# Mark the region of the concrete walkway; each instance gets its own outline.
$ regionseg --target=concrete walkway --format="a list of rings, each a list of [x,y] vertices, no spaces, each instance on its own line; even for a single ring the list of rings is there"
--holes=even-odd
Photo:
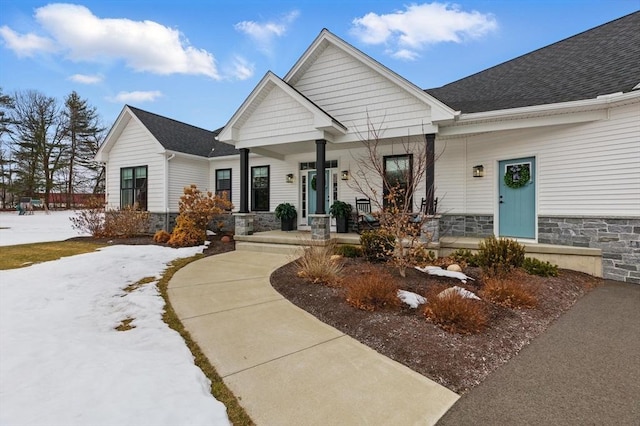
[[[578,301],[572,308],[505,365],[489,375],[485,381],[461,398],[441,420],[437,426],[481,425],[640,425],[640,286],[608,281]]]
[[[194,262],[177,272],[170,281],[168,295],[179,318],[257,425],[432,425],[455,403],[458,395],[406,367],[379,354],[293,305],[273,289],[269,282],[270,273],[293,259],[289,256],[280,254],[233,251]]]

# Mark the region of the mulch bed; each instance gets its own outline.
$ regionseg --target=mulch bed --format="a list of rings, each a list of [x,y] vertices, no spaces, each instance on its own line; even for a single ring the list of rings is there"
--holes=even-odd
[[[560,270],[559,277],[545,278],[521,274],[538,297],[538,306],[534,309],[511,309],[485,302],[490,314],[489,326],[482,333],[473,335],[451,334],[425,319],[421,308],[413,309],[405,305],[399,310],[368,312],[357,309],[347,304],[343,295],[344,289],[313,283],[297,276],[297,268],[291,263],[274,272],[271,278],[272,286],[290,301],[330,325],[394,360],[456,392],[462,394],[477,385],[493,371],[514,356],[534,338],[546,330],[548,326],[601,280],[585,274],[568,270]],[[406,278],[400,277],[396,270],[385,264],[372,264],[360,258],[345,259],[344,280],[368,270],[386,271],[393,275],[400,288],[425,295],[431,286],[458,285],[477,294],[482,283],[479,268],[465,268],[465,273],[477,280],[462,284],[458,279],[430,276],[415,270],[408,270]]]
[[[156,245],[168,247],[168,244],[161,244],[153,242],[153,236],[137,236],[139,237],[125,238],[104,238],[82,237],[75,237],[68,240],[71,241],[89,241],[101,243],[107,245],[117,245],[121,244],[128,245]],[[204,257],[223,253],[235,250],[235,242],[231,234],[220,234],[207,237],[209,244],[203,252]],[[225,235],[229,236],[230,240],[229,242],[223,242],[222,239]]]

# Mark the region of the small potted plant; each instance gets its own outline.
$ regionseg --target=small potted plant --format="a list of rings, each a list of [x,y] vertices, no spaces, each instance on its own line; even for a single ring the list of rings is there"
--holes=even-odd
[[[335,201],[330,207],[329,211],[330,215],[336,219],[336,231],[339,233],[348,233],[348,227],[349,217],[351,216],[352,208],[351,204],[341,201]]]
[[[281,220],[281,231],[290,231],[294,229],[295,220],[297,216],[297,212],[295,208],[292,204],[288,203],[281,203],[276,207],[275,212],[275,217]]]

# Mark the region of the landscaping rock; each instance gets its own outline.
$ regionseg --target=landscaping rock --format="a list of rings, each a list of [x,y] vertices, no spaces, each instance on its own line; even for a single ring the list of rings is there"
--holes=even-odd
[[[449,271],[460,272],[462,272],[462,268],[457,264],[452,264],[447,267],[448,272]]]

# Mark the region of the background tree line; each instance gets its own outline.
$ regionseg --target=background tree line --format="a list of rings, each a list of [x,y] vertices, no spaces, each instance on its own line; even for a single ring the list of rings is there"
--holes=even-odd
[[[43,198],[47,206],[52,203],[52,194],[57,193],[57,203],[62,201],[66,208],[73,208],[74,194],[85,193],[104,194],[104,167],[93,160],[106,135],[106,127],[102,125],[96,109],[74,91],[64,98],[63,102],[34,90],[16,92],[12,95],[4,94],[0,87],[0,208],[12,207],[22,197]]]

